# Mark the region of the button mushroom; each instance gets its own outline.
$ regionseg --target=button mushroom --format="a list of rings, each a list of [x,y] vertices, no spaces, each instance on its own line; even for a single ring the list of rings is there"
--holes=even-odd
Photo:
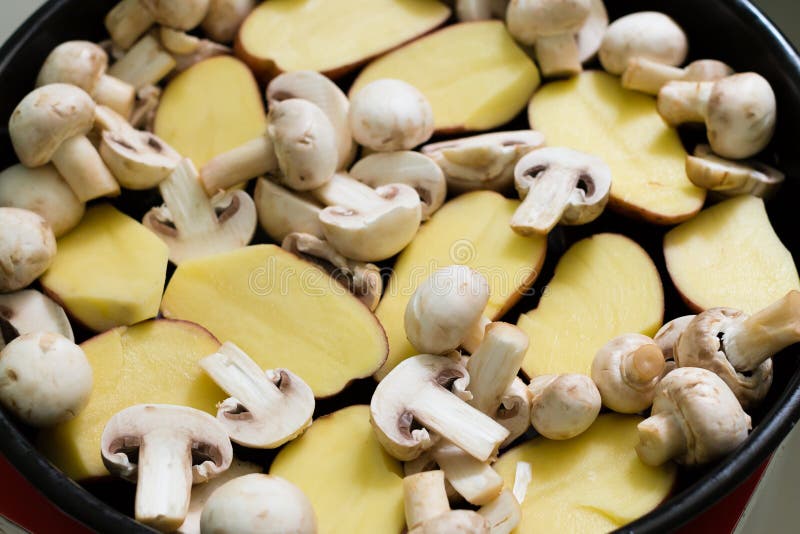
[[[439,166],[429,158],[417,152],[409,151],[399,151],[397,152],[380,152],[369,155],[359,161],[350,169],[349,174],[357,180],[373,188],[398,183],[404,184],[415,189],[419,195],[422,205],[422,219],[426,220],[443,205],[447,192],[447,184],[443,173]]]
[[[210,2],[207,14],[201,25],[206,34],[212,39],[219,42],[225,43],[233,41],[237,35],[241,25],[245,19],[252,11],[256,4],[256,0],[210,0]]]
[[[536,58],[543,76],[547,77],[570,76],[581,72],[582,68],[578,46],[575,36],[587,20],[591,10],[591,0],[512,0],[509,4],[506,17],[509,32],[518,40],[524,44],[536,46]]]
[[[699,145],[695,148],[694,156],[687,156],[686,165],[686,173],[692,183],[699,187],[707,189],[725,197],[747,194],[760,197],[770,197],[778,190],[785,180],[785,176],[781,171],[760,162],[752,160],[740,161],[730,161],[715,155],[708,145]]]
[[[447,181],[448,188],[457,193],[482,189],[504,191],[512,185],[514,177],[514,168],[521,157],[534,150],[544,146],[544,137],[541,133],[531,130],[497,132],[430,144],[422,146],[422,153],[429,157],[442,169]]]
[[[312,235],[320,239],[324,239],[324,233],[319,218],[322,208],[314,199],[300,193],[291,191],[265,178],[260,178],[257,183],[254,194],[254,198],[258,213],[258,217],[262,228],[275,242],[280,243],[291,233],[302,233]]]
[[[135,87],[137,91],[149,86],[157,84],[176,68],[177,62],[173,55],[168,52],[154,36],[148,34],[143,37],[109,68],[108,74],[122,80]]]
[[[514,171],[516,188],[523,201],[511,221],[512,229],[520,235],[548,234],[558,223],[568,225],[581,225],[592,221],[601,215],[608,201],[611,187],[611,170],[602,160],[594,156],[566,148],[544,148],[529,153],[519,161]]]
[[[685,123],[705,123],[711,148],[717,154],[725,158],[742,159],[753,156],[767,146],[774,132],[776,119],[776,99],[770,84],[760,75],[751,72],[738,74],[713,82],[696,82],[674,81],[663,86],[658,95],[658,112],[670,125],[675,126]]]
[[[343,174],[336,174],[323,186],[311,192],[314,197],[328,207],[321,212],[319,218],[327,241],[339,252],[350,259],[368,262],[385,260],[398,253],[409,244],[416,235],[421,222],[421,201],[416,191],[405,184],[392,184],[374,189]]]
[[[204,189],[209,196],[243,183],[252,178],[277,171],[279,167],[272,139],[268,133],[257,137],[235,148],[214,157],[205,164],[200,171],[200,179]]]
[[[379,79],[368,84],[351,97],[349,116],[350,127],[354,138],[359,144],[379,152],[409,150],[427,141],[434,133],[434,120],[432,108],[424,95],[413,86],[400,80],[390,79]]]
[[[22,209],[3,207],[0,211],[0,293],[12,292],[28,286],[48,269],[56,253],[56,240],[48,223],[36,213]]]
[[[577,374],[564,374],[562,375],[544,375],[533,378],[529,386],[531,393],[531,424],[540,435],[553,440],[564,440],[572,438],[586,431],[598,417],[601,406],[601,396],[596,385],[589,376]]]
[[[122,0],[108,13],[105,19],[105,25],[114,43],[123,49],[127,49],[155,23],[181,30],[190,30],[201,24],[209,9],[209,0]]]
[[[695,317],[695,315],[687,315],[672,320],[662,326],[657,332],[653,340],[663,353],[666,364],[664,374],[672,371],[676,366],[674,359],[674,349],[682,333]]]
[[[462,400],[471,397],[465,390],[469,382],[468,372],[456,358],[430,355],[419,355],[405,360],[396,367],[378,384],[370,403],[371,421],[379,441],[390,455],[404,461],[414,459],[440,439],[446,439],[477,459],[485,462],[495,455],[499,446],[508,436],[509,432],[489,417]]]
[[[263,474],[250,474],[235,479],[225,484],[213,493],[203,510],[200,521],[201,531],[205,533],[224,534],[317,534],[317,522],[314,510],[306,495],[295,485],[280,477]]]
[[[677,66],[685,61],[688,51],[688,40],[686,34],[674,20],[662,13],[651,11],[643,11],[624,16],[611,23],[607,30],[599,51],[599,59],[604,69],[612,74],[621,75],[628,66],[630,60],[636,58],[644,58],[664,65]]]
[[[104,196],[119,195],[119,186],[86,135],[92,128],[94,120],[95,103],[86,92],[75,86],[57,83],[44,86],[34,90],[22,100],[13,113],[9,122],[9,132],[15,151],[22,164],[28,167],[40,167],[51,161],[68,183],[81,202]]]
[[[299,377],[286,369],[279,369],[264,371],[244,352],[231,342],[222,345],[218,352],[200,361],[201,367],[230,397],[218,405],[217,417],[233,442],[252,448],[267,449],[275,448],[297,437],[310,425],[315,405],[314,396],[309,386]]]
[[[657,95],[661,88],[669,82],[674,81],[715,81],[734,74],[733,69],[723,62],[715,60],[697,60],[682,68],[675,67],[640,57],[630,59],[626,68],[622,75],[622,83],[623,87],[653,95]]]
[[[733,393],[719,377],[708,370],[697,368],[679,368],[667,375],[658,386],[653,404],[652,415],[638,426],[639,440],[636,451],[640,459],[648,465],[658,466],[672,459],[681,464],[696,465],[712,462],[731,452],[745,440],[751,427],[751,419],[743,410]]]
[[[36,427],[48,427],[71,420],[87,405],[92,388],[92,369],[82,349],[70,340],[59,334],[50,332],[35,332],[21,335],[9,343],[0,353],[0,403],[26,424]]]
[[[616,412],[630,414],[637,413],[650,407],[657,386],[664,373],[665,365],[664,355],[658,345],[649,337],[639,334],[628,334],[617,337],[606,344],[596,353],[591,370],[591,375],[601,395],[603,405]]]
[[[232,191],[209,200],[198,180],[197,172],[190,160],[184,158],[164,181],[160,182],[159,189],[165,204],[150,210],[143,219],[143,224],[159,236],[169,247],[170,260],[177,265],[184,261],[229,251],[246,246],[254,235],[257,217],[254,202],[245,191]]]
[[[489,534],[490,528],[488,520],[476,512],[468,510],[451,510],[445,489],[444,480],[444,475],[442,471],[428,471],[405,477],[403,481],[403,488],[407,529],[409,534],[426,534],[463,532],[473,534]]]
[[[590,11],[586,20],[576,35],[576,39],[578,47],[579,57],[580,62],[585,63],[596,57],[609,24],[609,20],[608,13],[603,0],[590,0]]]
[[[59,334],[74,343],[74,336],[73,331],[65,311],[53,300],[36,290],[22,290],[12,293],[0,294],[0,317],[12,325],[19,335],[40,332],[50,332]]]

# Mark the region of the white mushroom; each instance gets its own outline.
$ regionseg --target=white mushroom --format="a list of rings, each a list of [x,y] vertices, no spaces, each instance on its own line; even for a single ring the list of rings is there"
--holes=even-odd
[[[714,82],[694,82],[674,81],[663,86],[658,95],[658,112],[670,125],[675,126],[685,123],[705,123],[710,144],[715,153],[725,158],[742,159],[753,156],[767,146],[774,132],[776,117],[776,99],[769,82],[757,73],[740,73]]]
[[[48,223],[36,213],[22,209],[4,207],[0,209],[0,293],[12,292],[28,286],[48,269],[56,253],[56,240]]]
[[[0,318],[11,324],[19,335],[41,332],[50,332],[59,334],[74,343],[73,331],[67,316],[63,308],[50,298],[35,290],[22,290],[12,293],[0,294]]]
[[[406,477],[403,481],[403,488],[407,529],[409,534],[455,533],[460,532],[474,534],[490,534],[490,525],[488,520],[476,512],[467,510],[451,510],[445,489],[443,471],[427,471]]]
[[[776,193],[785,180],[785,175],[780,171],[763,163],[754,160],[738,161],[731,161],[715,155],[708,145],[698,145],[695,149],[693,156],[687,156],[686,165],[686,172],[691,182],[698,186],[714,192],[721,196],[727,197],[747,194],[760,197],[769,197]]]
[[[413,86],[401,80],[389,79],[379,79],[365,86],[352,96],[349,114],[350,127],[354,138],[359,144],[379,152],[405,150],[409,150],[427,141],[434,133],[434,120],[432,108],[424,95]]]
[[[274,145],[269,133],[265,133],[231,150],[218,155],[207,162],[200,171],[200,179],[204,189],[209,196],[243,183],[252,178],[259,176],[276,172],[279,168]]]
[[[655,466],[660,465],[672,459],[681,464],[696,465],[712,462],[731,452],[745,440],[751,427],[751,419],[743,410],[733,393],[719,377],[708,370],[697,368],[679,368],[668,374],[661,382],[655,395],[651,417],[638,425],[639,443],[636,447],[637,454],[644,463]]]
[[[537,432],[548,439],[557,440],[564,440],[572,438],[586,431],[595,422],[601,407],[601,396],[596,386],[589,376],[578,374],[564,374],[562,375],[542,375],[532,379],[529,388],[532,394],[531,403],[531,424]]]
[[[231,342],[223,343],[218,352],[200,360],[200,367],[231,397],[218,404],[217,417],[233,442],[250,448],[269,449],[275,448],[299,436],[310,426],[315,404],[313,392],[301,378],[286,369],[269,370],[265,372],[244,352]]]
[[[609,16],[603,0],[590,0],[590,11],[586,20],[576,35],[579,59],[581,63],[585,63],[595,58],[599,50],[609,24]]]
[[[666,363],[664,374],[666,374],[676,367],[674,359],[674,350],[682,333],[695,317],[695,315],[688,315],[679,317],[668,322],[659,329],[653,339],[663,353]]]
[[[216,41],[224,43],[230,42],[234,40],[242,23],[254,8],[256,4],[256,0],[210,0],[208,11],[206,16],[202,23],[202,28],[210,38]]]
[[[182,524],[188,512],[192,484],[204,482],[227,470],[231,463],[233,455],[231,443],[221,423],[205,412],[182,406],[151,404],[142,404],[127,408],[117,413],[107,422],[101,437],[101,453],[105,467],[113,474],[136,483],[135,519],[150,527],[164,532],[172,532]]]
[[[31,169],[22,165],[15,165],[0,173],[0,207],[10,207],[33,211],[46,220],[51,227],[56,238],[66,234],[80,222],[85,212],[85,204],[79,200],[64,179],[53,166],[49,165]]]
[[[127,49],[155,23],[181,30],[190,30],[198,26],[206,16],[209,9],[209,0],[122,0],[108,13],[105,19],[105,25],[114,43],[123,49]]]
[[[9,133],[15,150],[22,164],[28,167],[40,167],[51,161],[68,183],[81,202],[104,196],[118,195],[120,191],[118,184],[94,147],[85,135],[92,129],[96,104],[86,92],[75,86],[63,84],[51,84],[36,89],[23,99],[13,113],[9,122]]]
[[[505,489],[491,502],[481,507],[477,512],[489,522],[489,530],[490,534],[510,534],[516,529],[520,522],[522,517],[522,511],[519,502],[511,491]]]
[[[521,235],[547,234],[559,223],[567,225],[581,225],[591,222],[601,215],[608,201],[611,187],[611,170],[602,160],[594,156],[566,148],[541,148],[528,154],[519,161],[514,171],[516,188],[523,201],[511,221],[511,227]]]
[[[108,69],[108,74],[124,81],[133,86],[138,90],[148,86],[157,84],[176,68],[177,64],[176,60],[161,44],[153,35],[145,35],[116,62]]]
[[[277,476],[262,474],[250,474],[235,479],[225,484],[213,493],[202,512],[200,523],[202,533],[224,534],[317,534],[317,523],[315,513],[311,503],[304,493],[298,487],[286,480]]]
[[[421,148],[422,153],[429,157],[442,169],[447,181],[448,188],[455,192],[463,192],[482,189],[501,191],[508,189],[514,182],[514,169],[520,158],[532,151],[544,146],[544,137],[541,133],[531,130],[522,130],[484,134],[425,145]]]
[[[266,178],[260,178],[257,183],[254,194],[254,198],[261,227],[276,243],[282,243],[290,233],[300,233],[309,234],[320,239],[324,239],[324,233],[319,218],[322,208],[314,199],[302,194],[287,189]]]
[[[640,57],[636,57],[629,60],[628,64],[622,75],[622,85],[626,88],[643,92],[648,94],[657,95],[663,86],[672,81],[715,81],[734,74],[733,69],[723,62],[715,60],[697,60],[682,68],[661,63]]]
[[[209,200],[198,180],[197,172],[190,160],[184,158],[171,174],[158,185],[165,204],[150,210],[143,219],[143,224],[155,233],[168,245],[170,260],[177,265],[184,261],[225,252],[246,246],[254,235],[258,217],[253,201],[245,191],[232,191]]]
[[[35,332],[21,335],[9,343],[0,353],[0,403],[26,424],[36,427],[48,427],[71,420],[81,412],[88,402],[92,387],[92,369],[82,349],[73,342],[57,333],[47,332]]]
[[[149,189],[155,187],[175,170],[181,160],[181,156],[164,141],[152,133],[136,130],[130,127],[102,131],[99,150],[101,157],[121,186],[133,190]]]
[[[447,481],[457,494],[461,495],[467,502],[476,505],[488,504],[499,495],[503,487],[503,478],[490,466],[488,462],[479,460],[466,453],[458,447],[442,439],[428,451],[433,464],[442,470]],[[428,456],[427,452],[420,457]]]
[[[603,68],[611,74],[620,75],[625,71],[630,60],[636,58],[643,58],[666,65],[675,66],[682,64],[685,60],[688,52],[688,38],[679,25],[667,15],[652,11],[643,11],[624,16],[611,23],[607,30],[599,51],[599,58]]]
[[[154,130],[155,117],[159,106],[162,93],[162,89],[158,86],[154,85],[147,85],[137,90],[137,101],[130,119],[130,125],[135,128],[151,132]]]

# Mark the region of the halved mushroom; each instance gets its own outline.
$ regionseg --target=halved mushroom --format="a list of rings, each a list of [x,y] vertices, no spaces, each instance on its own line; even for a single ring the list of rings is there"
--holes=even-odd
[[[594,156],[566,148],[541,148],[528,154],[519,161],[514,171],[516,188],[523,201],[510,222],[515,232],[522,235],[547,234],[559,223],[567,225],[581,225],[591,222],[601,215],[608,201],[611,187],[611,170],[602,160]]]
[[[204,19],[209,9],[209,0],[122,0],[108,13],[105,19],[105,25],[114,43],[124,49],[130,48],[136,40],[155,24],[159,24],[180,30],[190,30],[198,26]]]
[[[476,512],[467,510],[451,510],[445,489],[443,471],[428,471],[405,477],[403,483],[406,521],[408,534],[446,533],[463,532],[473,534],[490,534],[490,525],[488,520]]]
[[[319,216],[323,208],[312,199],[301,193],[291,191],[266,178],[260,178],[257,182],[254,194],[254,198],[258,213],[258,217],[262,228],[275,242],[280,243],[290,234],[295,233],[309,234],[320,239],[324,239],[324,234]]]
[[[54,301],[38,291],[29,289],[0,295],[0,319],[4,320],[15,329],[18,335],[40,332],[50,332],[59,334],[70,341],[75,342],[72,328],[64,309]]]
[[[122,187],[133,190],[149,189],[155,187],[175,170],[181,160],[181,156],[164,141],[152,133],[123,127],[115,130],[106,130],[102,132],[99,151],[102,158],[116,179]]]
[[[398,253],[409,244],[416,234],[421,222],[421,201],[416,191],[405,184],[393,184],[374,189],[344,174],[336,174],[324,185],[310,192],[313,196],[328,207],[321,212],[319,218],[326,238],[336,250],[350,259],[367,262],[385,260]]]
[[[627,15],[616,20],[608,27],[599,52],[599,59],[604,69],[612,74],[621,75],[628,66],[630,60],[636,58],[645,58],[665,65],[676,66],[684,62],[688,52],[688,39],[685,33],[673,19],[662,13],[651,11],[644,11]]]
[[[763,163],[754,160],[740,161],[732,161],[716,156],[708,145],[699,145],[695,148],[694,156],[687,156],[686,165],[687,176],[696,186],[707,189],[725,197],[747,194],[760,197],[769,197],[777,191],[785,180],[785,175],[780,171]]]
[[[591,378],[580,374],[564,374],[562,375],[544,375],[533,378],[529,386],[532,395],[531,404],[531,424],[537,432],[548,439],[559,440],[569,439],[586,431],[596,419],[601,409],[601,395]]]
[[[56,240],[48,223],[36,213],[22,209],[2,207],[0,211],[0,293],[16,291],[29,285],[48,269],[56,253]]]
[[[630,59],[626,68],[622,75],[622,83],[623,87],[653,95],[657,95],[663,86],[672,81],[715,81],[734,74],[733,69],[723,62],[715,60],[697,60],[682,68],[664,64],[641,57],[635,57]]]
[[[172,532],[183,523],[188,511],[192,484],[204,482],[223,472],[230,466],[233,455],[231,443],[222,424],[205,412],[182,406],[151,404],[143,404],[129,407],[114,415],[105,426],[101,438],[101,452],[104,464],[111,473],[137,484],[135,507],[136,520],[163,532]]]
[[[200,171],[200,179],[204,189],[209,196],[243,183],[252,178],[277,171],[278,163],[273,142],[269,134],[265,133],[231,150],[218,155],[207,162]]]
[[[644,463],[655,466],[660,465],[672,459],[679,463],[687,465],[705,464],[716,460],[732,451],[746,439],[751,426],[751,419],[743,410],[733,393],[719,377],[706,369],[694,368],[679,368],[667,375],[659,384],[654,400],[651,417],[638,425],[639,443],[636,447],[637,454]]]
[[[201,360],[200,365],[211,378],[227,393],[232,396],[218,405],[217,419],[221,422],[233,442],[251,448],[268,449],[275,448],[299,436],[310,426],[315,404],[313,392],[301,378],[286,369],[279,369],[264,371],[243,351],[230,341],[222,345],[218,352]]]
[[[465,402],[471,395],[465,390],[469,383],[469,374],[456,358],[430,355],[420,355],[404,360],[378,384],[370,404],[371,421],[377,437],[389,454],[403,461],[414,459],[440,439],[445,439],[454,444],[473,457],[484,462],[495,456],[500,445],[508,436],[508,431],[489,417]]]
[[[522,130],[484,134],[426,145],[421,148],[422,153],[428,156],[442,169],[447,181],[448,188],[456,192],[463,192],[482,189],[503,191],[512,185],[514,177],[514,169],[520,158],[532,151],[544,146],[544,137],[541,133],[531,130]]]
[[[422,219],[426,220],[443,205],[447,192],[447,184],[443,173],[439,166],[429,158],[417,152],[409,151],[399,151],[397,152],[380,152],[369,155],[360,160],[350,169],[349,174],[357,180],[373,188],[399,183],[405,184],[415,189],[419,195],[422,205]]]
[[[598,53],[609,24],[609,20],[608,13],[603,0],[590,0],[590,11],[586,20],[576,35],[579,59],[582,63],[586,63],[594,58]]]
[[[157,84],[176,68],[177,63],[175,59],[160,43],[153,35],[145,35],[115,63],[108,69],[108,74],[124,81],[133,86],[138,90],[148,86]]]
[[[190,160],[184,159],[179,163],[171,174],[158,185],[165,205],[151,209],[144,217],[143,224],[159,236],[169,247],[170,260],[177,265],[184,261],[233,250],[247,245],[254,235],[257,217],[254,202],[245,191],[233,191],[208,199],[198,179],[197,171]]]
[[[477,510],[478,514],[485,518],[489,523],[489,530],[490,534],[509,534],[515,530],[521,520],[522,514],[520,503],[511,491],[506,489],[501,492],[499,496],[489,503]]]
[[[216,41],[224,43],[230,42],[234,40],[242,23],[245,19],[252,11],[256,4],[256,0],[210,0],[209,8],[206,16],[202,23],[202,28],[209,37]]]

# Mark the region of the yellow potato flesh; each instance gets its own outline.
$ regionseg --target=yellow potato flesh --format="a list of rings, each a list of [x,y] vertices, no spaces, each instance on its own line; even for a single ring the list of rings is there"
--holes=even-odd
[[[245,64],[233,57],[221,56],[203,61],[181,73],[167,85],[162,96],[155,121],[155,133],[185,157],[190,158],[198,169],[215,156],[239,146],[263,134],[266,129],[266,117],[259,88],[251,72]]]
[[[499,318],[521,297],[521,290],[532,285],[544,260],[546,249],[546,239],[542,237],[525,238],[513,232],[509,223],[520,202],[504,198],[496,192],[480,191],[460,196],[444,205],[421,229],[410,245],[400,254],[383,298],[376,311],[389,339],[390,354],[386,363],[376,376],[381,378],[403,360],[418,353],[407,340],[404,325],[405,307],[418,286],[436,270],[455,264],[467,265],[484,275],[489,282],[491,294],[485,313],[490,318]]]
[[[382,78],[397,78],[408,82],[424,93],[433,107],[436,131],[486,130],[497,127],[511,120],[523,109],[540,82],[538,70],[532,61],[517,45],[501,21],[486,21],[453,25],[418,40],[372,62],[355,81],[351,95],[370,82]]]
[[[360,302],[319,268],[273,245],[258,245],[211,257],[182,263],[173,276],[165,293],[161,308],[164,316],[192,321],[206,327],[220,340],[234,342],[246,352],[264,369],[287,368],[301,377],[312,389],[317,397],[326,397],[338,393],[352,380],[369,376],[384,363],[387,351],[386,337],[374,315]]]
[[[615,234],[599,234],[575,244],[562,256],[537,308],[519,317],[518,325],[530,336],[530,346],[521,369],[530,377],[546,374],[573,373],[589,374],[594,355],[607,342],[620,334],[637,332],[652,336],[661,325],[664,309],[664,295],[659,273],[650,257],[640,246],[626,237]]]
[[[602,72],[589,71],[569,80],[553,82],[543,86],[534,96],[528,109],[531,127],[544,133],[548,145],[568,147],[598,156],[608,164],[612,172],[611,205],[626,213],[660,224],[673,224],[688,219],[701,209],[705,198],[705,190],[696,187],[688,180],[685,170],[686,153],[676,131],[665,124],[657,112],[654,97],[623,89],[618,78]]]
[[[194,324],[182,321],[155,320],[128,327],[120,327],[90,339],[81,345],[92,367],[94,382],[89,404],[75,419],[42,432],[38,441],[39,447],[48,458],[71,478],[81,480],[109,475],[100,456],[100,438],[107,421],[115,414],[125,408],[141,403],[158,403],[188,406],[216,415],[216,404],[227,397],[203,372],[197,361],[217,351],[219,343],[208,331]]]
[[[522,505],[522,519],[515,532],[521,533],[542,532],[585,534],[610,532],[635,520],[654,509],[669,495],[675,480],[674,464],[669,463],[659,467],[648,467],[639,460],[634,448],[638,441],[637,426],[642,419],[637,416],[609,414],[600,416],[590,429],[578,437],[564,441],[552,441],[540,437],[512,449],[503,455],[494,466],[509,488],[513,487],[517,462],[528,462],[531,467],[532,478]]]
[[[694,218],[670,231],[664,238],[664,252],[669,273],[674,283],[690,306],[699,311],[714,307],[730,307],[753,313],[768,306],[791,290],[800,289],[800,280],[791,254],[782,243],[772,228],[762,199],[750,196],[741,196],[726,201],[704,211]]]
[[[370,423],[370,415],[368,406],[354,405],[317,420],[305,434],[285,447],[276,457],[270,469],[270,474],[282,477],[298,486],[311,501],[316,514],[320,534],[388,533],[400,533],[405,523],[403,496],[403,473],[401,464],[386,453],[376,439]]]
[[[139,223],[108,205],[99,205],[88,210],[80,225],[58,241],[58,252],[52,265],[41,279],[42,286],[64,306],[72,317],[95,332],[101,332],[117,326],[130,325],[156,316],[165,282],[168,259],[168,248],[158,237]]]

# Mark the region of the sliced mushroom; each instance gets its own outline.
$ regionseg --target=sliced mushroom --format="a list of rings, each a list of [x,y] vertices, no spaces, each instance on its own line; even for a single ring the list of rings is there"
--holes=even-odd
[[[417,152],[409,151],[399,151],[397,152],[380,152],[369,155],[357,162],[350,170],[349,174],[357,180],[373,188],[399,183],[405,184],[415,189],[419,195],[422,205],[422,219],[426,220],[443,205],[447,192],[447,184],[443,173],[439,166],[429,158]]]
[[[726,197],[749,194],[760,197],[769,197],[776,193],[785,180],[785,176],[781,171],[760,162],[752,160],[742,161],[731,161],[715,155],[708,145],[698,145],[694,152],[694,156],[687,156],[686,165],[686,173],[692,183],[699,187],[704,188]]]
[[[181,160],[181,156],[164,141],[152,133],[141,131],[129,127],[113,130],[107,130],[102,133],[99,151],[102,158],[120,185],[125,188],[133,190],[149,189],[155,187],[175,170]]]
[[[615,338],[604,345],[595,355],[591,370],[591,375],[601,395],[603,405],[618,413],[632,414],[640,412],[650,407],[658,384],[664,374],[665,366],[665,357],[658,345],[649,337],[639,334],[627,334]]]
[[[141,36],[156,23],[179,30],[190,30],[200,25],[209,9],[209,0],[122,0],[109,12],[105,19],[105,25],[114,43],[124,49],[128,49]]]
[[[350,259],[368,262],[385,260],[395,255],[408,245],[416,235],[421,222],[421,201],[416,191],[405,184],[393,184],[374,189],[343,174],[335,174],[327,184],[310,192],[316,199],[327,206],[320,214],[319,218],[326,238],[336,250]]]
[[[383,283],[379,267],[372,264],[350,260],[340,254],[324,240],[310,234],[300,233],[291,233],[282,241],[282,248],[291,252],[320,266],[335,280],[343,285],[348,291],[359,299],[372,311],[376,309],[381,297],[383,289]]]
[[[147,85],[137,90],[137,101],[129,123],[135,128],[151,132],[154,130],[155,117],[159,106],[162,93],[162,89],[158,86],[154,85]]]
[[[208,413],[182,406],[151,404],[142,404],[127,408],[116,414],[106,424],[101,437],[101,452],[104,464],[111,473],[136,483],[135,519],[162,532],[172,532],[182,524],[188,512],[192,484],[204,482],[227,470],[231,463],[233,455],[232,446],[223,426]]]
[[[545,141],[541,133],[531,130],[521,130],[486,134],[425,145],[421,152],[431,158],[443,171],[447,181],[448,188],[456,192],[463,192],[482,189],[504,191],[513,184],[515,166],[524,155],[543,146]]]
[[[682,68],[668,65],[640,57],[630,59],[626,68],[622,75],[622,83],[623,87],[653,95],[657,95],[663,86],[672,81],[715,81],[734,74],[733,69],[723,62],[715,60],[697,60]]]
[[[586,63],[596,57],[601,45],[609,24],[609,20],[608,13],[603,0],[590,0],[590,11],[586,20],[576,35],[579,59],[582,63]]]
[[[601,215],[608,201],[611,187],[611,170],[602,160],[594,156],[566,148],[543,148],[530,153],[519,161],[514,171],[516,188],[523,201],[510,222],[514,231],[521,235],[547,234],[559,223],[567,225],[581,225],[591,222]]]
[[[542,375],[532,379],[529,388],[532,394],[531,407],[531,424],[537,432],[548,439],[557,440],[564,440],[572,438],[586,431],[595,421],[601,408],[601,395],[591,378],[580,374],[565,374],[561,375]]]
[[[257,215],[253,200],[243,190],[221,194],[209,200],[198,180],[197,172],[190,160],[184,158],[171,174],[158,185],[165,204],[150,210],[143,219],[143,224],[161,238],[169,248],[170,260],[177,265],[184,261],[220,253],[247,246],[255,232]]]
[[[22,209],[4,207],[0,209],[0,294],[19,290],[29,285],[48,269],[56,253],[56,240],[48,223],[36,213]]]
[[[662,326],[655,335],[653,339],[663,353],[666,363],[664,373],[665,375],[675,369],[676,365],[674,358],[674,349],[682,333],[695,317],[695,315],[687,315],[672,320]]]
[[[168,75],[176,67],[177,63],[173,56],[166,50],[153,35],[145,35],[120,59],[109,68],[108,74],[124,81],[133,86],[138,90],[150,85],[156,85]]]
[[[743,410],[733,393],[719,377],[706,369],[694,368],[679,368],[667,375],[660,383],[653,402],[652,416],[638,425],[639,441],[636,451],[640,459],[648,465],[658,466],[672,459],[681,464],[696,465],[712,462],[731,452],[746,439],[751,426],[751,419]]]
[[[440,439],[446,439],[477,459],[484,462],[495,456],[499,446],[508,437],[508,431],[489,417],[463,401],[471,396],[465,390],[469,383],[469,377],[467,371],[456,358],[428,355],[418,355],[405,360],[396,367],[379,383],[371,400],[371,421],[379,441],[392,456],[404,461],[414,459]]]
[[[261,227],[275,242],[282,243],[289,234],[296,233],[310,234],[319,239],[324,239],[324,234],[319,218],[322,208],[313,199],[296,192],[287,189],[265,178],[261,178],[257,182],[254,194],[254,198]]]
[[[234,40],[242,23],[255,7],[257,1],[253,0],[210,0],[208,12],[202,23],[202,28],[210,38],[216,41],[224,43],[230,42]]]
[[[9,133],[15,150],[22,164],[28,167],[40,167],[51,161],[66,180],[81,202],[104,196],[119,195],[119,186],[86,135],[92,129],[96,104],[86,92],[75,86],[56,83],[37,88],[23,99],[12,114],[9,124]]]
[[[269,134],[264,134],[231,150],[218,155],[207,162],[200,171],[200,179],[207,194],[212,195],[243,183],[252,178],[277,171],[278,163],[273,142]]]
[[[614,21],[607,29],[599,53],[599,59],[604,69],[613,75],[621,75],[628,66],[630,59],[643,58],[666,65],[675,66],[682,64],[685,60],[688,52],[688,39],[685,33],[673,19],[662,13],[651,11],[643,11],[624,16]]]
[[[450,533],[461,532],[473,534],[490,534],[490,525],[488,520],[476,512],[467,510],[451,510],[445,490],[443,471],[427,471],[421,473],[405,477],[403,483],[406,523],[409,534],[417,534]]]
[[[50,332],[35,332],[21,335],[9,343],[0,352],[0,403],[23,422],[34,427],[48,427],[71,420],[87,405],[92,388],[92,369],[82,349],[72,341],[59,334]]]
[[[668,124],[675,126],[685,123],[705,123],[711,148],[717,154],[725,158],[742,159],[753,156],[767,146],[774,132],[776,119],[776,101],[774,93],[768,81],[758,74],[750,72],[738,74],[713,82],[697,82],[675,81],[663,86],[658,95],[658,111]]]
[[[50,332],[59,334],[68,340],[74,342],[73,331],[65,311],[53,300],[36,290],[22,290],[12,293],[0,294],[0,318],[8,322],[16,331],[18,335],[40,332]]]

